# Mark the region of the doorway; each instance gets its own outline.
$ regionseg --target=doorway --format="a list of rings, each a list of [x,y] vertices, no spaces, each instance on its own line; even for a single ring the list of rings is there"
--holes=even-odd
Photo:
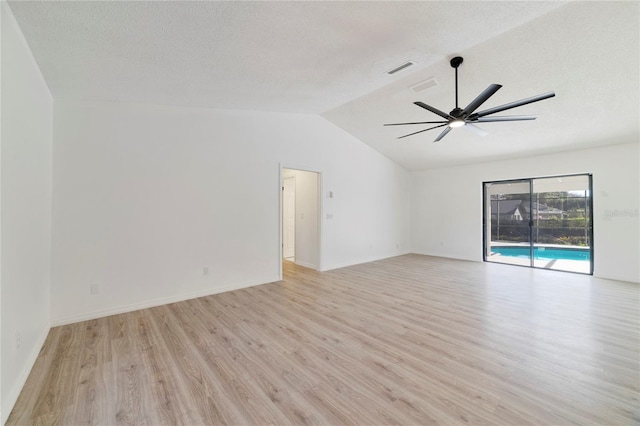
[[[281,246],[280,267],[282,267],[282,261],[292,262],[299,265],[320,271],[321,200],[318,194],[321,194],[321,176],[319,172],[287,167],[282,166],[281,171],[281,206],[280,240]]]
[[[589,274],[593,274],[592,175],[583,174],[487,182],[483,183],[484,201],[484,248],[483,257],[485,261]]]

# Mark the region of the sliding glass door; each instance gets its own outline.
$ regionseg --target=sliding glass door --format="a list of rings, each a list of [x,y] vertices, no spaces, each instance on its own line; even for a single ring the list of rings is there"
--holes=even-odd
[[[561,176],[490,182],[483,183],[484,199],[484,260],[494,262],[591,274],[593,273],[591,175],[581,175]]]

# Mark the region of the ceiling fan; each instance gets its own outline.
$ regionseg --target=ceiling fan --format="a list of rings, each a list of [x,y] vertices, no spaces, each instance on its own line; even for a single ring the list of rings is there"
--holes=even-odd
[[[492,84],[463,109],[459,108],[458,103],[458,67],[463,63],[463,57],[457,56],[450,60],[450,64],[455,70],[455,91],[456,107],[448,114],[438,109],[419,101],[413,103],[443,118],[443,120],[437,121],[428,121],[384,124],[384,126],[414,125],[423,124],[437,124],[439,125],[398,137],[399,139],[414,135],[434,129],[447,126],[433,142],[438,142],[454,128],[464,127],[483,135],[488,134],[483,130],[474,124],[476,123],[508,121],[516,121],[535,120],[537,117],[533,115],[524,115],[506,116],[486,117],[492,114],[550,98],[555,96],[555,92],[550,92],[487,109],[479,112],[474,112],[478,108],[502,87],[500,84]]]

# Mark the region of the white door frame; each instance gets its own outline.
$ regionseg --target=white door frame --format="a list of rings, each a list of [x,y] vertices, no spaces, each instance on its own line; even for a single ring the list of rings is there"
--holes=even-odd
[[[316,173],[318,177],[317,203],[318,207],[318,225],[317,270],[322,272],[323,268],[322,260],[323,234],[322,230],[323,216],[323,199],[322,195],[323,181],[323,173],[316,169],[308,167],[286,163],[279,163],[278,184],[278,208],[279,212],[277,229],[278,233],[278,272],[279,280],[283,279],[282,264],[282,258],[283,252],[282,248],[283,240],[282,241],[283,233],[282,227],[283,215],[283,210],[282,206],[283,200],[282,190],[283,174],[283,169],[290,169],[308,172]]]

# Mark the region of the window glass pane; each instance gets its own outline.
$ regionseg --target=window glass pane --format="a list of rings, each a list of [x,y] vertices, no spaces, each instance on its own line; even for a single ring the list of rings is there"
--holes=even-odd
[[[485,253],[485,260],[495,262],[516,264],[526,266],[531,266],[529,213],[526,207],[529,203],[530,197],[530,181],[514,181],[486,184],[485,189],[486,205],[488,209],[486,217],[486,224],[488,244]]]
[[[591,204],[589,186],[589,176],[570,176],[539,179],[533,179],[533,202],[531,208],[531,215],[533,223],[533,230],[534,258],[536,263],[545,268],[586,273],[590,273],[591,269],[590,259],[591,247],[591,215],[590,208]]]

